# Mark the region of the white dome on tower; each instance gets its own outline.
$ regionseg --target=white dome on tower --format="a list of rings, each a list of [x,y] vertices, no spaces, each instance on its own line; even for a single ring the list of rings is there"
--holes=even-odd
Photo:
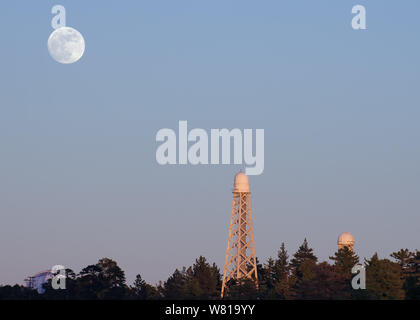
[[[339,249],[346,247],[347,247],[352,250],[353,250],[354,242],[354,238],[352,234],[348,232],[344,232],[339,235],[337,243]]]
[[[241,172],[235,175],[234,182],[234,188],[233,192],[250,192],[250,190],[249,179],[247,175],[241,171]]]

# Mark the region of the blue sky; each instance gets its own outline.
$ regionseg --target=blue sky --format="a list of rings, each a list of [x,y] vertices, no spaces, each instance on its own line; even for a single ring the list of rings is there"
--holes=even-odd
[[[231,204],[233,176],[241,166],[159,166],[155,161],[156,133],[161,128],[177,128],[178,120],[188,120],[189,128],[261,128],[265,130],[265,169],[263,175],[250,177],[257,257],[262,261],[274,255],[283,241],[291,255],[306,237],[320,259],[325,260],[335,251],[337,236],[344,231],[352,232],[356,239],[356,250],[361,257],[370,257],[376,250],[382,257],[401,248],[420,249],[420,200],[419,57],[420,5],[418,1],[264,1],[64,1],[3,1],[0,5],[0,25],[2,41],[0,83],[0,284],[22,282],[25,277],[56,264],[62,264],[77,271],[103,257],[114,258],[126,272],[129,282],[138,272],[151,283],[163,280],[178,267],[192,263],[197,256],[203,255],[223,268]],[[51,32],[51,6],[63,4],[67,11],[67,25],[80,31],[86,40],[86,53],[80,61],[71,65],[57,64],[48,54],[46,42]],[[366,4],[368,31],[354,31],[351,27],[351,7],[357,4]]]

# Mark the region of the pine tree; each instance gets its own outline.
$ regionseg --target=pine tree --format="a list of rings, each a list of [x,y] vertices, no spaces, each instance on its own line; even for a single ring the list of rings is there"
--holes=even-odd
[[[221,279],[220,272],[216,264],[210,265],[204,256],[200,256],[193,265],[187,268],[183,267],[182,271],[176,270],[163,285],[159,286],[158,288],[164,298],[169,299],[214,299],[219,297],[220,293]]]
[[[89,265],[81,270],[78,276],[76,287],[77,295],[79,299],[87,299],[92,300],[101,298],[99,294],[102,290],[106,289],[106,284],[101,274],[101,268],[96,265]]]
[[[410,260],[409,265],[411,272],[408,277],[407,277],[404,285],[404,289],[406,293],[406,299],[413,300],[420,300],[420,251],[416,250],[416,252],[412,257]]]
[[[309,264],[314,264],[317,262],[317,258],[313,253],[313,249],[309,248],[307,240],[305,238],[303,243],[299,248],[297,252],[293,255],[293,258],[290,265],[292,270],[295,277],[300,278],[303,276],[302,270],[302,266],[305,261],[306,263],[307,261],[305,269]]]
[[[259,289],[261,294],[261,297],[265,299],[276,299],[274,289],[276,283],[275,270],[275,261],[274,259],[270,257],[264,265],[262,269],[258,274]]]
[[[220,272],[215,264],[211,265],[207,262],[206,257],[200,256],[195,262],[191,268],[191,275],[188,277],[190,281],[194,283],[193,287],[195,287],[198,294],[198,298],[204,299],[208,299],[215,298],[219,296],[220,278]]]
[[[390,256],[395,259],[398,264],[400,265],[403,272],[404,278],[408,277],[412,272],[413,274],[413,268],[412,261],[414,257],[414,253],[410,251],[407,249],[401,249],[397,252],[393,252]]]
[[[274,290],[277,298],[282,299],[289,299],[291,296],[289,281],[289,275],[290,269],[289,260],[288,262],[289,257],[286,249],[284,243],[282,243],[279,251],[278,252],[276,262],[275,260],[274,270],[275,286]]]
[[[375,253],[370,260],[366,260],[366,288],[372,295],[376,299],[404,299],[405,294],[403,289],[402,270],[399,264],[392,262],[387,259],[379,259],[377,253]]]
[[[118,287],[121,288],[125,287],[126,281],[125,275],[124,271],[120,268],[114,260],[107,258],[103,258],[98,261],[97,265],[100,269],[101,271],[101,275],[104,280],[108,282],[109,287],[114,288]]]
[[[352,275],[351,271],[354,266],[359,263],[359,257],[351,250],[347,247],[344,247],[335,252],[334,256],[328,258],[334,261],[334,271],[337,277],[336,281],[342,283],[342,296],[348,298],[352,297],[355,299],[360,299],[365,297],[365,295],[353,290],[351,284]]]
[[[309,259],[302,263],[302,267],[306,264],[310,267],[311,277],[305,276],[297,282],[295,290],[295,298],[298,299],[312,300],[314,299],[319,300],[346,299],[350,298],[350,292],[347,288],[347,284],[341,275],[335,272],[335,268],[326,262],[318,264],[312,263],[308,264]]]
[[[157,298],[157,294],[156,289],[152,286],[146,283],[142,278],[140,274],[138,274],[135,280],[131,289],[134,295],[134,298],[140,300],[154,299]]]
[[[359,264],[359,257],[351,250],[347,247],[343,247],[345,248],[340,249],[336,252],[335,252],[334,256],[330,257],[329,258],[334,261],[334,265],[335,267],[337,272],[345,276],[350,278],[351,276],[351,270],[358,262]]]
[[[126,285],[125,275],[124,271],[120,268],[114,260],[108,258],[104,258],[99,260],[97,264],[87,266],[86,268],[82,269],[76,280],[74,285],[75,293],[78,299],[120,299],[125,298],[129,291]]]
[[[306,238],[305,238],[302,245],[299,247],[298,251],[294,254],[290,264],[291,274],[289,281],[290,288],[290,292],[292,297],[302,297],[302,296],[306,281],[310,281],[314,276],[314,270],[317,261],[317,257],[313,253],[313,249],[309,247]]]
[[[276,259],[274,268],[275,270],[275,277],[277,281],[282,281],[287,280],[289,274],[290,268],[288,258],[289,260],[289,257],[286,249],[284,243],[282,243],[277,255],[277,259]]]
[[[203,291],[201,287],[200,288],[200,283],[198,279],[194,277],[194,273],[192,268],[191,266],[186,270],[185,275],[185,282],[183,286],[183,289],[184,299],[198,299],[203,295]]]
[[[166,280],[160,288],[161,293],[165,299],[185,299],[186,272],[185,266],[182,271],[176,269],[172,275]]]

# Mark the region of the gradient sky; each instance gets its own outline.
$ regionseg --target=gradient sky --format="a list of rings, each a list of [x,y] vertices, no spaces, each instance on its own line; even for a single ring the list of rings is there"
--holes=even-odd
[[[183,0],[151,1],[1,1],[0,8],[0,66],[0,284],[23,283],[23,278],[60,263],[77,271],[103,257],[113,258],[125,271],[130,284],[138,272],[151,284],[165,279],[178,267],[191,264],[201,254],[223,267],[231,206],[233,176],[242,166],[159,166],[155,161],[156,133],[161,128],[177,128],[178,120],[188,120],[189,128],[265,128],[265,170],[263,175],[250,177],[257,257],[262,261],[275,254],[282,241],[292,255],[306,237],[320,259],[325,260],[336,251],[337,236],[344,231],[352,231],[356,240],[355,249],[361,257],[370,257],[376,250],[382,258],[401,248],[420,249],[420,92],[419,88],[420,62],[420,2],[416,0],[393,1],[369,0],[269,1]],[[60,3],[67,8],[67,25],[78,29],[86,39],[86,53],[80,61],[71,65],[60,65],[49,56],[46,43],[51,31],[51,7]],[[366,4],[368,31],[354,31],[351,27],[351,7],[357,4]]]

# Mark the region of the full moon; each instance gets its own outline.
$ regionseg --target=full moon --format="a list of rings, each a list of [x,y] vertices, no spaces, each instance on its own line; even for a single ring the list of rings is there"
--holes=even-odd
[[[52,58],[58,62],[64,64],[69,64],[73,63],[77,61],[83,56],[85,49],[85,42],[83,37],[80,32],[70,27],[61,27],[52,32],[48,40],[48,50]]]

